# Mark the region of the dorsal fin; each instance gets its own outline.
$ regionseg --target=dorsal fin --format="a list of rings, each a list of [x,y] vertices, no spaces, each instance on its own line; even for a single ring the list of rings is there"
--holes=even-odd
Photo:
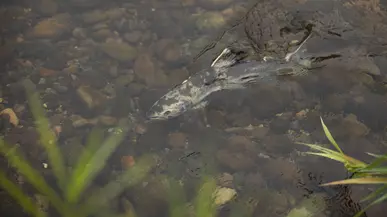
[[[229,47],[226,48],[215,58],[211,64],[211,67],[219,69],[220,68],[225,68],[230,67],[245,59],[247,57],[247,53],[244,51],[238,51],[233,49]]]

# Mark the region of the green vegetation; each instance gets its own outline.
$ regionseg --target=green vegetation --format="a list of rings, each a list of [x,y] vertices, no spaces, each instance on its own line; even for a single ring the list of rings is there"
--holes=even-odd
[[[145,156],[136,162],[136,165],[129,170],[123,172],[116,180],[112,181],[105,186],[89,195],[83,195],[86,189],[101,170],[112,153],[123,139],[128,128],[124,126],[117,127],[114,132],[107,139],[103,140],[101,129],[94,129],[89,136],[85,151],[81,155],[75,167],[70,171],[66,168],[56,141],[56,137],[53,131],[49,127],[49,123],[44,114],[38,94],[27,87],[27,94],[30,107],[35,120],[36,127],[40,135],[40,143],[47,153],[50,166],[58,184],[61,190],[60,194],[50,187],[38,170],[33,168],[25,159],[17,146],[11,146],[5,143],[3,139],[0,140],[0,152],[8,161],[10,166],[14,167],[39,193],[47,197],[50,206],[54,207],[61,216],[84,216],[105,214],[109,211],[101,209],[109,201],[115,198],[127,188],[134,185],[143,179],[147,174],[154,162],[152,156]],[[27,212],[33,216],[39,217],[43,217],[47,214],[40,210],[34,201],[26,194],[22,191],[21,187],[15,184],[6,176],[5,172],[0,170],[0,184],[22,207]],[[115,216],[112,212],[109,216]]]
[[[358,213],[355,217],[359,217],[370,207],[377,204],[382,202],[387,199],[387,166],[384,164],[387,160],[387,154],[383,155],[378,155],[367,153],[371,156],[375,158],[372,162],[368,163],[363,162],[346,155],[341,149],[332,136],[330,132],[326,126],[321,117],[321,123],[325,134],[327,138],[337,151],[326,148],[321,145],[309,144],[303,143],[299,143],[310,147],[314,152],[306,152],[307,154],[320,156],[334,160],[343,163],[346,169],[350,172],[354,174],[350,179],[331,182],[322,185],[327,186],[331,185],[352,184],[378,184],[382,185],[376,190],[372,193],[363,199],[362,202],[368,201],[372,201],[363,210]]]
[[[90,185],[96,176],[106,164],[108,159],[123,139],[129,127],[124,125],[116,128],[114,132],[107,139],[103,140],[103,130],[95,129],[90,133],[84,151],[80,156],[76,165],[70,171],[66,167],[59,149],[54,132],[49,127],[49,122],[45,116],[39,96],[27,87],[27,95],[30,108],[35,120],[36,127],[40,135],[40,143],[47,153],[50,167],[61,190],[59,193],[49,186],[38,170],[33,168],[25,159],[17,146],[10,146],[0,139],[0,152],[8,161],[10,166],[14,167],[40,194],[45,196],[52,207],[63,217],[110,216],[116,216],[137,217],[136,213],[131,203],[123,199],[125,214],[118,214],[109,209],[108,204],[126,189],[137,184],[147,176],[150,170],[155,164],[154,156],[144,156],[136,161],[135,165],[101,188],[86,195],[85,191]],[[216,206],[214,198],[214,193],[216,189],[216,182],[212,177],[204,176],[202,184],[198,190],[198,194],[193,202],[192,213],[187,213],[187,203],[183,189],[178,181],[167,179],[171,217],[190,216],[211,217],[216,215]],[[35,217],[44,217],[48,214],[40,209],[37,203],[17,185],[8,178],[5,172],[0,170],[0,186],[12,196],[26,212]]]
[[[115,199],[125,190],[137,184],[147,176],[150,170],[155,164],[154,156],[148,155],[144,156],[137,160],[135,165],[122,173],[104,186],[87,194],[84,193],[97,175],[105,166],[108,159],[124,138],[130,126],[122,124],[114,130],[108,138],[104,139],[102,130],[97,128],[90,133],[84,151],[80,156],[77,163],[72,169],[68,169],[64,162],[53,131],[49,127],[49,122],[45,117],[38,94],[27,87],[27,94],[31,111],[35,119],[35,124],[40,136],[40,143],[48,155],[50,171],[55,175],[60,191],[58,192],[48,185],[46,181],[37,169],[33,168],[25,159],[18,145],[10,146],[0,139],[0,152],[8,161],[9,165],[16,169],[40,194],[45,196],[49,204],[63,217],[84,217],[92,215],[99,216],[124,216],[137,217],[135,210],[129,201],[124,200],[125,214],[119,214],[109,209],[108,203]],[[387,167],[382,165],[387,161],[387,154],[381,156],[368,153],[375,158],[371,163],[366,163],[346,155],[333,138],[322,119],[320,119],[326,136],[336,150],[332,150],[321,145],[300,143],[314,150],[307,154],[325,157],[343,163],[347,170],[355,175],[351,179],[332,182],[322,185],[357,184],[381,184],[382,186],[366,197],[363,201],[373,201],[355,216],[357,217],[370,207],[387,199]],[[191,203],[187,201],[183,187],[179,181],[168,178],[164,179],[168,187],[169,213],[170,217],[187,216],[214,217],[218,206],[214,197],[217,188],[214,178],[204,175],[197,195]],[[0,186],[14,198],[26,212],[35,217],[44,217],[48,214],[39,208],[38,204],[17,185],[8,178],[5,172],[0,170]],[[239,215],[233,210],[233,214]]]

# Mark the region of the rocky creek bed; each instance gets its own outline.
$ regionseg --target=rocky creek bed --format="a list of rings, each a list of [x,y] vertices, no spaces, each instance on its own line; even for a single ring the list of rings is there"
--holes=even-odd
[[[383,56],[372,58],[358,58],[358,53],[384,51],[387,19],[383,4],[378,1],[335,1],[345,13],[339,15],[357,31],[343,32],[341,39],[313,39],[307,49],[315,52],[329,52],[344,40],[350,42],[341,48],[346,54],[352,50],[357,58],[347,57],[338,61],[327,62],[328,66],[303,77],[287,81],[281,87],[261,84],[246,90],[219,93],[211,102],[206,111],[209,126],[205,126],[201,114],[188,114],[175,120],[148,124],[143,121],[144,114],[151,104],[170,88],[186,79],[191,73],[208,65],[217,51],[232,42],[237,42],[251,48],[257,59],[262,53],[280,56],[286,51],[282,49],[288,41],[299,39],[300,32],[292,32],[283,37],[279,29],[297,18],[296,13],[313,7],[325,14],[319,1],[260,1],[255,12],[250,10],[256,2],[223,0],[115,1],[89,0],[40,0],[24,1],[2,2],[0,10],[1,41],[0,52],[1,82],[0,96],[1,134],[8,143],[18,145],[25,153],[30,162],[44,174],[51,174],[41,166],[47,160],[38,143],[39,135],[33,123],[22,84],[27,83],[39,92],[50,126],[54,131],[68,167],[73,166],[88,134],[94,126],[103,127],[107,131],[122,121],[129,121],[129,116],[136,117],[134,127],[116,151],[91,189],[97,188],[112,178],[113,174],[135,164],[137,157],[150,152],[155,153],[160,161],[157,167],[142,183],[128,190],[121,196],[133,204],[139,217],[167,216],[166,187],[160,181],[159,175],[166,174],[181,181],[191,198],[205,168],[215,168],[218,186],[237,192],[236,201],[228,201],[225,207],[241,201],[254,216],[285,216],[295,207],[302,206],[305,196],[305,186],[313,192],[322,193],[324,198],[335,198],[332,194],[317,187],[317,181],[311,180],[311,174],[322,175],[324,181],[345,178],[345,169],[326,159],[303,156],[299,153],[306,150],[293,142],[327,142],[320,126],[320,115],[324,119],[337,141],[348,154],[362,159],[366,158],[365,152],[380,154],[386,152],[387,99],[385,81],[386,60]],[[249,24],[230,31],[211,49],[194,62],[195,57],[222,32],[247,14]],[[25,215],[5,193],[1,192],[0,211],[14,217]],[[333,201],[323,204],[325,211],[316,210],[312,216],[345,216],[340,206],[335,207]],[[357,202],[370,191],[365,187],[355,187],[352,193],[344,193]],[[20,186],[28,189],[20,176],[8,167],[6,160],[2,158],[1,165]],[[382,216],[382,205],[369,210],[368,216]],[[41,207],[49,213],[49,204]],[[38,193],[31,191],[31,195],[41,198]],[[300,19],[314,20],[313,16]],[[228,215],[227,210],[218,215]],[[326,29],[320,28],[322,36]],[[360,13],[364,19],[358,19]]]

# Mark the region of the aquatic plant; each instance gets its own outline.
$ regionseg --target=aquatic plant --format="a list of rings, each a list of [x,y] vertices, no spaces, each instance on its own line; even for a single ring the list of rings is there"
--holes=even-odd
[[[49,127],[49,123],[44,113],[38,94],[26,85],[29,105],[40,137],[40,143],[47,153],[50,167],[62,192],[56,192],[46,181],[37,169],[33,168],[24,158],[18,147],[8,145],[4,140],[0,138],[0,152],[17,171],[42,195],[46,196],[49,203],[61,216],[66,217],[107,216],[112,217],[116,216],[137,217],[136,212],[129,200],[123,200],[124,214],[117,214],[105,206],[112,200],[116,198],[126,189],[140,182],[148,173],[151,168],[155,165],[154,158],[150,156],[144,156],[138,160],[134,166],[124,172],[117,178],[111,181],[100,189],[93,192],[89,195],[84,194],[86,189],[105,165],[107,160],[123,139],[129,127],[124,125],[115,128],[114,133],[104,140],[102,130],[95,128],[89,135],[84,151],[80,156],[76,165],[69,171],[66,167],[59,149],[54,132]],[[184,191],[179,181],[168,178],[166,183],[169,187],[168,195],[170,217],[189,216],[212,217],[216,215],[216,208],[220,205],[216,203],[216,181],[212,176],[204,175],[197,194],[192,203],[186,202]],[[4,171],[0,170],[0,186],[23,208],[25,212],[35,217],[44,217],[48,214],[39,208],[37,203],[17,185],[9,179]],[[186,207],[193,203],[191,213]]]
[[[382,185],[373,192],[363,199],[362,202],[371,201],[364,209],[357,213],[355,217],[361,216],[366,210],[372,206],[380,203],[387,200],[387,166],[383,163],[387,162],[387,154],[383,155],[378,155],[366,153],[375,158],[372,162],[368,163],[363,162],[357,159],[351,157],[345,154],[336,142],[332,136],[329,130],[325,124],[322,118],[320,118],[321,122],[325,135],[330,142],[336,150],[332,150],[316,144],[299,143],[307,146],[315,152],[306,152],[306,154],[325,157],[339,162],[343,163],[345,167],[353,176],[349,179],[336,181],[328,183],[322,184],[324,186],[336,185],[351,184],[380,184]]]
[[[63,217],[84,217],[92,215],[99,216],[101,215],[118,216],[105,208],[109,201],[115,198],[127,188],[136,184],[144,178],[154,163],[152,156],[144,156],[138,160],[133,167],[123,172],[118,177],[96,191],[92,192],[91,195],[84,195],[86,189],[105,165],[107,160],[123,139],[128,129],[128,126],[122,125],[118,126],[109,137],[103,140],[102,135],[102,130],[98,129],[94,129],[90,134],[84,151],[80,156],[77,163],[72,170],[67,169],[64,162],[58,146],[56,142],[56,136],[49,126],[49,122],[45,116],[38,93],[34,92],[30,87],[26,86],[28,102],[33,116],[35,120],[35,124],[40,136],[40,143],[46,152],[48,157],[48,164],[56,178],[60,192],[55,191],[47,182],[37,169],[33,168],[26,160],[17,146],[10,146],[2,139],[0,139],[0,152],[8,161],[9,165],[15,168],[39,193],[47,198],[49,204]],[[0,170],[0,186],[14,198],[26,212],[35,217],[43,217],[47,215],[44,211],[40,210],[37,204],[21,188],[9,179],[4,171]]]

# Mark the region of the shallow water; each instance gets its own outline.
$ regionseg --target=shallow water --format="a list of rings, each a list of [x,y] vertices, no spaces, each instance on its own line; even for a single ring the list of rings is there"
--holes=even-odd
[[[237,201],[251,207],[253,216],[284,216],[310,194],[324,193],[327,200],[326,210],[314,216],[351,216],[351,210],[345,210],[348,195],[356,202],[371,191],[367,186],[351,187],[352,193],[342,189],[319,188],[317,183],[346,178],[347,174],[341,165],[327,159],[300,155],[306,149],[293,142],[327,143],[319,121],[320,115],[345,152],[360,159],[371,160],[364,152],[379,154],[386,152],[385,134],[387,101],[385,82],[387,59],[383,56],[371,57],[366,54],[382,54],[386,49],[387,13],[379,1],[332,1],[292,0],[254,2],[219,0],[208,1],[196,0],[141,1],[131,2],[124,1],[74,0],[69,1],[49,0],[33,0],[4,4],[1,9],[1,33],[2,44],[0,48],[1,86],[1,108],[13,108],[20,121],[18,128],[11,125],[7,117],[2,116],[1,131],[9,143],[17,143],[26,151],[29,159],[37,165],[46,161],[37,144],[37,136],[20,81],[24,79],[33,84],[39,92],[51,124],[58,134],[58,140],[68,164],[73,166],[75,157],[93,126],[101,126],[107,130],[130,116],[135,117],[134,128],[115,153],[94,186],[99,186],[111,179],[113,172],[122,170],[129,155],[135,159],[151,151],[160,158],[160,163],[147,182],[147,188],[133,189],[123,195],[131,201],[139,216],[166,216],[166,202],[155,180],[158,175],[167,175],[182,181],[190,198],[194,195],[195,187],[204,173],[220,176],[219,185],[233,188],[238,191]],[[343,57],[324,61],[325,66],[311,71],[307,76],[282,80],[281,86],[259,83],[243,90],[225,91],[214,94],[204,111],[190,112],[171,120],[148,123],[144,122],[144,115],[151,105],[170,88],[180,83],[193,73],[208,66],[221,49],[229,45],[249,49],[252,59],[259,59],[266,55],[283,58],[291,40],[300,40],[303,35],[302,25],[304,20],[312,20],[318,30],[306,45],[307,53],[315,56],[338,53]],[[383,204],[368,210],[367,216],[381,216]],[[1,206],[7,213],[16,212],[12,206]],[[230,202],[218,215],[227,216]],[[279,34],[285,26],[291,29],[291,33]]]

